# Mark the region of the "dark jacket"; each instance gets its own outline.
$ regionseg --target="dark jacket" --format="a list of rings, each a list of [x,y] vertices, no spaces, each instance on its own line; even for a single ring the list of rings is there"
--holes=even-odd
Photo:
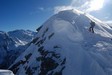
[[[91,21],[91,23],[90,23],[92,28],[94,28],[95,24],[95,22]]]

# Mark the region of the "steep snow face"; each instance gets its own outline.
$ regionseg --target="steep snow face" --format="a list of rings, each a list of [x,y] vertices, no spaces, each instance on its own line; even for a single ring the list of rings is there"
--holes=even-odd
[[[14,31],[8,32],[8,33],[1,31],[0,32],[0,68],[6,68],[10,66],[10,63],[11,65],[13,61],[29,46],[27,45],[29,41],[30,43],[34,37],[34,36],[36,33],[32,31],[26,30],[16,30]]]
[[[66,11],[62,11],[57,14],[53,16],[42,25],[41,29],[36,29],[39,31],[34,40],[33,38],[32,44],[26,49],[24,53],[22,53],[14,63],[14,64],[9,67],[16,75],[61,75],[112,75],[112,39],[111,41],[112,36],[111,34],[112,28],[109,26],[105,24],[104,24],[95,18],[87,14],[83,14],[72,10],[68,10]],[[95,22],[96,24],[94,28],[95,33],[93,33],[89,32],[89,29],[91,20]]]

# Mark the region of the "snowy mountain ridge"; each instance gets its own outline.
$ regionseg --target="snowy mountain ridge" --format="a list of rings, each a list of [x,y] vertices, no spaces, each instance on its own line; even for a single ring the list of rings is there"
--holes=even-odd
[[[14,38],[14,41],[20,43],[20,45],[23,45],[28,43],[34,38],[31,38],[35,36],[33,35],[37,34],[32,31],[28,30],[15,30],[13,31],[9,31],[8,34],[13,40]]]
[[[17,59],[9,68],[11,70],[17,75],[112,75],[112,39],[112,28],[106,24],[103,23],[94,18],[87,14],[83,14],[77,11],[71,10],[64,10],[66,11],[62,11],[57,14],[53,16],[45,22],[39,30],[37,35],[36,35],[35,39],[33,39],[32,43],[25,51],[25,52],[20,55]],[[93,21],[94,21],[96,25],[95,25],[94,29],[94,33],[89,32],[90,22]]]
[[[32,31],[24,30],[13,30],[15,31],[6,32],[0,31],[0,68],[4,68],[5,69],[9,66],[11,65],[9,64],[13,64],[12,63],[25,49],[29,46],[27,44],[32,41],[32,40],[34,37],[36,33]]]

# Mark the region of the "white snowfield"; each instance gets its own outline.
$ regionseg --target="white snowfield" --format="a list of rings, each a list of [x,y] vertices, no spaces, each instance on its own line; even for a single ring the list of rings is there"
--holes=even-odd
[[[32,43],[24,53],[19,57],[18,58],[13,65],[11,65],[9,69],[10,69],[17,75],[28,75],[26,74],[35,75],[112,75],[112,28],[108,25],[95,18],[90,15],[81,13],[76,10],[65,10],[67,11],[62,11],[57,14],[53,16],[48,20],[44,23],[42,27],[38,33],[36,39],[36,41]],[[95,22],[94,33],[89,32],[88,28],[89,30],[91,20]]]
[[[12,71],[8,70],[0,70],[0,75],[14,75]]]

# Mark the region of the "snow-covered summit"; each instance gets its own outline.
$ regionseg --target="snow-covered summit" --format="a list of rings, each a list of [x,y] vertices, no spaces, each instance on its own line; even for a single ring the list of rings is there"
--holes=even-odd
[[[95,18],[90,15],[83,13],[78,12],[71,10],[65,10],[67,11],[62,11],[57,14],[53,16],[44,23],[40,29],[39,27],[38,33],[35,39],[33,39],[32,44],[26,49],[24,53],[20,55],[14,63],[8,68],[10,69],[17,75],[112,75],[112,39],[111,41],[112,36],[111,31],[112,33],[112,28],[106,24],[102,23],[102,22]],[[95,22],[95,26],[94,29],[95,33],[93,33],[89,32],[90,22],[93,21]]]

